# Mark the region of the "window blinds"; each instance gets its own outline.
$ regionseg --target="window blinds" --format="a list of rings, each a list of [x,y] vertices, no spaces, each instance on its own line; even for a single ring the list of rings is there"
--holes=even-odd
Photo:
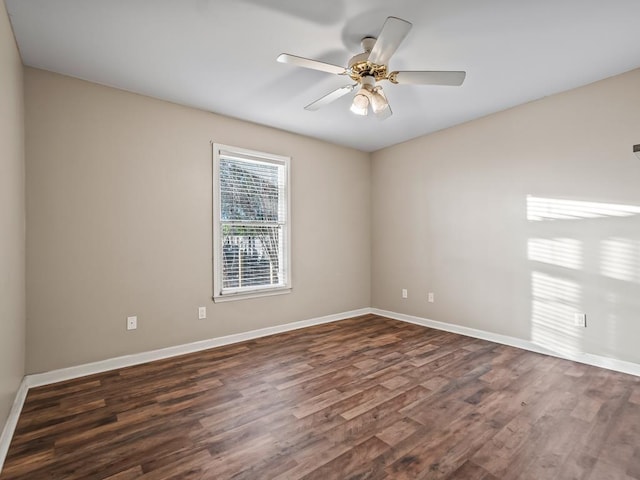
[[[221,151],[219,166],[220,210],[220,237],[222,253],[222,294],[250,290],[279,287],[287,284],[285,261],[286,235],[284,235],[287,219],[287,190],[286,167],[284,163],[270,160],[266,161],[246,156],[233,155]]]

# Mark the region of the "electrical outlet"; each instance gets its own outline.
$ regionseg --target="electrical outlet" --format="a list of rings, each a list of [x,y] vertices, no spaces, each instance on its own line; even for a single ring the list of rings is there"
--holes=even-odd
[[[408,299],[408,293],[407,289],[402,289],[402,298],[406,299],[407,297]]]
[[[127,330],[133,330],[137,329],[137,316],[131,316],[127,317]]]
[[[206,319],[207,317],[206,311],[206,307],[199,307],[198,310],[198,319]]]
[[[582,313],[575,313],[574,316],[574,325],[580,327],[586,327],[586,314]]]
[[[434,303],[434,293],[432,292],[428,292],[428,302],[433,303]]]

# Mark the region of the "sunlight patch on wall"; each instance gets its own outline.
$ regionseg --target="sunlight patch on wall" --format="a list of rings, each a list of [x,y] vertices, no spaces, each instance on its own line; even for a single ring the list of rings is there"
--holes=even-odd
[[[581,299],[581,288],[579,284],[570,280],[560,278],[540,272],[534,271],[531,278],[532,290],[532,312],[531,341],[552,351],[566,355],[575,354],[581,352],[581,334],[579,329],[572,324],[573,315],[577,312]]]
[[[627,238],[619,238],[613,237],[601,241],[601,256],[600,273],[610,278],[626,281],[640,283],[640,241]]]
[[[581,288],[579,284],[573,281],[556,277],[545,273],[534,271],[532,274],[532,294],[534,298],[561,303],[575,305],[579,303],[581,299]]]
[[[568,238],[530,238],[527,245],[528,259],[534,261],[550,264],[573,269],[582,269],[582,242],[576,239]]]
[[[532,221],[563,220],[601,218],[608,217],[626,217],[640,214],[640,206],[574,200],[560,199],[538,197],[527,195],[527,220]]]

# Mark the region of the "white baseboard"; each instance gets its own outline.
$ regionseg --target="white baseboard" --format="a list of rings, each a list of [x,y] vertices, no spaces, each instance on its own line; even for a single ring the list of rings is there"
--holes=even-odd
[[[624,373],[640,376],[640,364],[587,353],[568,355],[550,350],[529,341],[513,337],[409,315],[373,308],[364,308],[356,310],[235,334],[114,358],[82,365],[25,376],[18,390],[10,413],[0,437],[0,472],[1,470],[29,388],[58,382],[107,371],[186,354],[298,329],[332,322],[367,314],[374,314],[401,321],[481,339],[526,350],[553,356]]]
[[[28,386],[25,378],[23,378],[15,397],[10,411],[1,434],[0,435],[0,473],[1,471],[15,430],[28,392]]]
[[[371,313],[371,308],[359,309],[260,329],[160,349],[128,355],[42,373],[26,375],[23,380],[16,394],[13,405],[0,437],[0,473],[2,468],[29,388],[36,387],[125,367],[132,366],[156,360],[168,358],[271,335],[341,320]]]
[[[371,313],[410,323],[490,341],[523,349],[625,373],[640,376],[640,365],[629,362],[587,353],[577,353],[569,356],[566,352],[557,352],[523,339],[409,315],[372,308],[364,308],[355,310],[235,334],[129,355],[104,360],[42,373],[27,375],[25,379],[27,387],[36,387],[71,379],[186,354],[303,328],[341,320]]]
[[[459,334],[519,348],[530,351],[607,369],[637,376],[640,376],[640,364],[587,353],[581,353],[569,354],[552,350],[523,339],[457,325],[399,313],[373,308],[369,311],[374,314],[435,329]]]
[[[200,351],[221,346],[232,344],[316,325],[328,323],[370,313],[370,307],[357,310],[349,311],[265,328],[174,346],[123,356],[71,367],[26,376],[27,386],[32,387],[40,386],[121,368]]]

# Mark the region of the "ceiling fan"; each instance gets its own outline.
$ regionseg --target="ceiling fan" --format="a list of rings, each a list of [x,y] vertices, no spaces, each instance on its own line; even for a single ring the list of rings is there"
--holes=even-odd
[[[350,108],[353,113],[364,116],[369,114],[369,106],[378,119],[388,118],[392,112],[382,88],[377,82],[387,80],[394,84],[438,85],[461,86],[467,73],[463,71],[388,71],[388,62],[408,33],[412,26],[410,22],[392,16],[387,18],[378,37],[364,37],[361,42],[364,52],[356,55],[350,59],[346,68],[323,62],[285,53],[278,56],[277,61],[302,67],[350,77],[356,83],[343,86],[333,91],[304,107],[307,110],[317,110],[358,88]]]

